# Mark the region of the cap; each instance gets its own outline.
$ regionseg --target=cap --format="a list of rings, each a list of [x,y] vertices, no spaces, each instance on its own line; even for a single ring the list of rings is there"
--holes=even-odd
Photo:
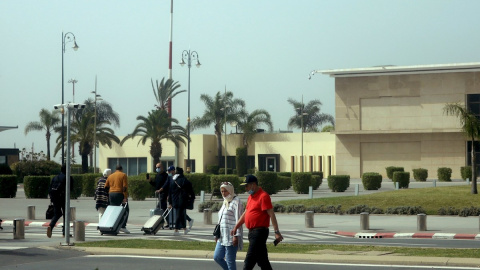
[[[244,182],[239,185],[245,185],[251,183],[257,183],[258,185],[258,181],[257,178],[253,175],[246,175],[245,178]]]
[[[175,166],[171,165],[173,166],[169,166],[167,170],[168,171],[174,171],[175,170]]]

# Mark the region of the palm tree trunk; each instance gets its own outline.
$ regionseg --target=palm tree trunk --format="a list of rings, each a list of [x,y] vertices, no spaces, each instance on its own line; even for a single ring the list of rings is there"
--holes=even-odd
[[[88,173],[88,154],[83,154],[81,155],[82,161],[82,172],[84,173]]]
[[[50,132],[47,132],[46,136],[47,144],[47,160],[50,161],[50,139],[51,135]]]
[[[471,190],[471,194],[478,194],[477,187],[477,170],[476,161],[475,144],[475,140],[472,136],[472,147],[471,151],[472,169],[472,181],[471,186],[472,184]]]
[[[221,132],[220,134],[216,132],[217,140],[217,152],[218,160],[218,164],[219,168],[221,166],[222,158],[222,147]]]

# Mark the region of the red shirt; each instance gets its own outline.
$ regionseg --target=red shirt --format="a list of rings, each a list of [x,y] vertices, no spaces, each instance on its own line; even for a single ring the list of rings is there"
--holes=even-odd
[[[270,217],[266,211],[273,208],[269,194],[265,192],[261,187],[254,194],[249,196],[247,201],[245,217],[245,226],[249,229],[260,227],[270,227]]]

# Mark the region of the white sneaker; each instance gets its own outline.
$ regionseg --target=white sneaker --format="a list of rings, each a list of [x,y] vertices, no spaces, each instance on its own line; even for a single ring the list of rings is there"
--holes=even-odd
[[[180,232],[176,231],[173,233],[173,236],[180,236]]]
[[[130,234],[130,231],[126,228],[121,228],[120,231],[126,234]]]
[[[188,234],[190,230],[189,229],[185,229],[184,231],[184,235],[187,235]]]
[[[189,227],[188,229],[191,230],[192,227],[194,222],[194,219],[190,219],[192,220],[188,221]]]

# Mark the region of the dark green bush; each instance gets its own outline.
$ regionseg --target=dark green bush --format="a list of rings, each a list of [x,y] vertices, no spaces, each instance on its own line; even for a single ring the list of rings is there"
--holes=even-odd
[[[295,205],[287,205],[285,211],[285,212],[290,213],[304,213],[306,211],[306,207],[302,204],[297,205],[293,204]]]
[[[350,176],[348,175],[331,175],[327,177],[328,183],[328,187],[334,192],[343,192],[349,187],[350,183]]]
[[[322,176],[318,175],[316,175],[312,173],[312,181],[311,185],[313,190],[317,190],[320,186],[322,184],[323,178]]]
[[[235,173],[239,176],[243,176],[247,174],[247,157],[248,159],[247,152],[247,147],[240,147],[236,149],[236,166],[237,172]]]
[[[289,179],[292,175],[292,173],[290,172],[278,172],[276,173],[280,176],[289,177]]]
[[[219,166],[217,165],[207,165],[207,174],[211,174],[218,175],[219,173]]]
[[[102,178],[102,174],[83,174],[82,181],[82,195],[88,197],[94,197],[97,185],[98,180],[101,176]]]
[[[51,180],[51,176],[25,176],[24,179],[24,190],[26,198],[48,198],[48,193]]]
[[[465,167],[461,167],[461,176],[463,180],[466,180],[467,178],[472,179],[472,167],[470,166],[463,166]]]
[[[252,175],[256,173],[256,169],[254,168],[249,168],[251,169],[247,169],[247,174],[252,174]]]
[[[399,184],[399,188],[407,188],[409,187],[410,179],[410,172],[396,171],[393,174],[393,183],[395,187],[397,181]]]
[[[277,175],[278,189],[279,190],[287,190],[292,186],[291,181],[291,177],[281,176]]]
[[[283,213],[286,211],[286,207],[285,206],[281,204],[275,204],[277,203],[273,204],[273,206],[274,212],[278,212]]]
[[[403,172],[404,170],[404,168],[402,167],[388,166],[390,167],[386,167],[387,178],[390,178],[388,179],[393,180],[393,173],[397,171]]]
[[[128,180],[128,193],[131,198],[136,201],[143,201],[148,196],[152,193],[152,186],[148,183],[150,182],[145,180],[139,177],[130,177]]]
[[[9,175],[13,174],[12,170],[8,164],[0,164],[0,175]]]
[[[305,210],[309,211],[313,211],[315,213],[330,213],[339,214],[343,214],[343,210],[341,209],[341,205],[334,206],[332,205],[324,206],[326,205],[312,205],[314,206],[310,206]]]
[[[344,212],[347,214],[360,214],[364,212],[368,212],[370,214],[382,214],[384,213],[383,210],[375,207],[371,207],[371,208],[366,205],[357,205]]]
[[[438,180],[441,181],[451,181],[452,168],[443,167],[439,167],[437,171]]]
[[[421,181],[425,182],[428,177],[428,170],[423,168],[419,168],[417,169],[413,169],[413,176],[416,181]]]
[[[0,175],[0,198],[14,198],[16,197],[17,187],[17,180],[15,175]]]
[[[192,174],[185,174],[185,176],[192,184],[194,191],[196,195],[200,195],[200,194],[202,190],[206,193],[210,193],[211,192],[210,179],[210,175],[202,173],[194,173]]]
[[[362,181],[364,189],[367,190],[377,190],[381,188],[382,180],[382,175],[378,174],[380,173],[372,172],[367,172],[362,174]]]
[[[204,203],[200,203],[198,206],[198,211],[200,212],[204,212],[204,209],[211,209],[212,212],[218,212],[222,206],[223,205],[223,201],[205,201]]]
[[[231,182],[234,187],[235,193],[243,193],[244,191],[244,186],[240,187],[240,178],[236,175],[212,175],[210,178],[210,185],[212,193],[218,197],[218,198],[222,198],[220,191],[220,187],[222,182]]]
[[[71,189],[71,194],[70,198],[72,199],[76,199],[80,197],[81,197],[82,192],[83,188],[83,174],[72,174],[73,182],[73,186]],[[51,176],[50,179],[51,179],[55,176]]]
[[[261,171],[257,172],[256,176],[258,180],[258,185],[266,192],[271,195],[276,194],[279,189],[278,185],[277,180],[278,177],[276,172],[264,171]]]
[[[225,168],[219,168],[218,173],[218,175],[225,175]],[[233,169],[231,168],[227,168],[227,175],[229,175],[233,174]]]
[[[391,207],[386,209],[385,214],[389,214],[408,215],[415,215],[423,213],[425,213],[425,210],[420,206],[400,206],[396,207]]]
[[[12,168],[13,174],[17,175],[17,180],[19,183],[23,182],[23,178],[26,176],[45,176],[56,175],[60,173],[61,165],[53,161],[40,160],[38,161],[23,161],[12,164]]]
[[[292,182],[293,190],[298,194],[308,194],[309,192],[309,186],[311,186],[312,182],[312,174],[308,172],[294,172],[293,171],[291,180]]]

